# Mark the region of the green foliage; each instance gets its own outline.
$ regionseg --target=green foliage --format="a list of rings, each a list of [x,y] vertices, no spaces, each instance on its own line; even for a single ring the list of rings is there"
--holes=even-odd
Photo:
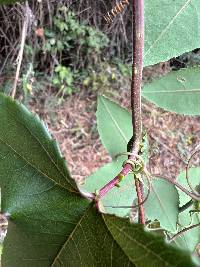
[[[31,64],[29,64],[27,72],[24,74],[23,75],[22,80],[22,84],[25,98],[28,98],[26,97],[30,94],[32,94],[32,78],[33,78],[35,74],[33,69],[33,65]]]
[[[141,235],[143,229],[141,225],[133,224],[128,223],[128,221],[124,221],[117,218],[108,216],[109,217],[105,217],[105,222],[108,228],[118,244],[123,248],[123,250],[130,260],[134,262],[136,266],[141,267],[145,267],[148,265],[149,267],[160,266],[180,266],[178,267],[195,266],[184,258],[185,255],[187,258],[187,253],[185,250],[182,254],[182,258],[178,257],[179,252],[178,250],[176,254],[172,247],[168,247],[168,250],[166,254],[166,245],[163,241],[161,237],[157,237],[154,235],[149,235],[147,232],[146,235]]]
[[[113,215],[113,214],[120,217],[128,217],[130,213],[132,204],[136,198],[136,193],[134,188],[134,184],[133,175],[129,175],[120,182],[120,187],[115,187],[106,194],[104,198],[101,199],[100,204],[100,208],[102,212]],[[83,184],[79,186],[80,190],[84,192],[94,192],[98,193],[98,189],[102,188],[106,184],[110,181],[120,172],[123,161],[125,157],[121,158],[117,162],[116,160],[111,163],[107,164],[98,170],[87,178],[86,179]],[[129,208],[116,208],[119,206],[129,206]]]
[[[74,90],[74,82],[79,80],[83,81],[83,85],[87,85],[90,81],[95,79],[85,73],[85,68],[95,68],[96,63],[100,61],[101,55],[103,50],[108,44],[108,38],[101,32],[91,27],[79,22],[78,19],[73,12],[68,10],[67,7],[63,6],[57,11],[57,15],[53,19],[53,25],[52,29],[45,28],[45,41],[43,49],[44,52],[50,54],[54,58],[58,58],[59,64],[54,70],[55,74],[54,76],[53,83],[59,91],[65,94],[71,94]],[[76,68],[79,71],[75,71]]]
[[[94,192],[101,188],[119,173],[123,162],[126,158],[125,156],[120,157],[117,162],[115,156],[120,153],[126,152],[126,146],[128,141],[132,135],[131,116],[129,112],[107,98],[101,95],[98,99],[97,114],[97,125],[101,140],[108,152],[113,157],[113,162],[106,165],[98,170],[92,175],[86,179],[84,185],[80,186],[81,191]],[[161,227],[166,230],[173,232],[176,232],[176,225],[178,217],[178,212],[179,202],[177,190],[172,184],[162,180],[154,179],[151,184],[152,188],[148,201],[144,205],[147,218],[154,222],[155,219],[159,220]],[[134,187],[134,182],[133,175],[130,174],[124,179],[122,181],[119,188],[116,187],[109,191],[101,201],[101,207],[104,212],[122,217],[130,215],[131,208],[116,208],[119,206],[132,206],[136,197],[136,193]],[[145,159],[148,158],[148,143],[146,140],[145,152],[144,150]]]
[[[24,177],[21,173],[21,177],[25,183],[28,173],[32,178],[32,182],[37,181],[38,178],[43,179],[47,177],[53,182],[52,186],[57,184],[64,188],[66,188],[70,191],[76,191],[76,184],[70,176],[57,144],[55,140],[53,140],[46,129],[44,123],[40,122],[38,116],[32,114],[23,106],[14,102],[10,98],[4,97],[1,93],[0,98],[0,111],[1,127],[0,136],[1,154],[0,152],[2,168],[1,171],[10,163],[7,167],[13,180],[18,180],[20,172],[24,173]],[[2,179],[6,179],[5,172],[1,172]],[[41,184],[37,190],[43,191]],[[29,186],[34,186],[29,183]],[[27,193],[30,191],[23,191]]]
[[[199,47],[200,30],[200,22],[199,18],[200,8],[200,0],[194,0],[193,1],[187,0],[176,0],[178,1],[170,0],[146,0],[145,3],[145,42],[144,65],[146,66],[169,60],[170,58],[175,57],[184,53],[192,50]]]
[[[63,92],[63,94],[67,94],[70,95],[73,91],[73,87],[74,75],[70,68],[64,67],[66,66],[58,65],[55,69],[55,75],[53,79],[53,85],[58,88],[59,92]]]
[[[71,177],[56,141],[52,139],[45,125],[37,117],[32,115],[24,106],[0,94],[0,183],[2,196],[1,211],[9,220],[8,232],[3,247],[2,265],[6,267],[13,266],[27,267],[54,266],[146,266],[148,260],[148,266],[171,266],[186,267],[195,266],[190,257],[200,240],[200,233],[197,227],[175,239],[174,246],[180,247],[186,251],[180,251],[164,242],[163,238],[148,233],[140,225],[132,224],[126,219],[118,217],[129,217],[132,205],[136,204],[137,200],[134,185],[133,172],[128,175],[99,202],[100,210],[105,214],[97,213],[94,203],[80,197],[89,192],[98,194],[99,189],[118,174],[126,157],[115,158],[118,153],[126,152],[128,142],[132,135],[131,116],[127,111],[103,96],[99,96],[97,114],[97,125],[101,140],[113,161],[100,169],[86,180],[85,184],[77,186],[75,182]],[[53,28],[45,30],[43,51],[57,63],[54,71],[53,84],[62,95],[73,93],[75,76],[81,74],[85,79],[83,84],[87,86],[100,80],[103,84],[107,84],[110,79],[96,73],[85,77],[84,66],[92,67],[99,62],[103,50],[108,44],[108,40],[104,34],[78,21],[74,13],[63,6],[53,18]],[[145,1],[146,28],[145,51],[145,65],[156,63],[170,58],[197,47],[200,32],[195,29],[199,27],[198,13],[200,2],[196,0],[192,2],[188,0],[168,1],[162,0],[152,1]],[[150,197],[144,205],[146,217],[152,223],[158,223],[167,236],[171,236],[189,225],[200,222],[200,213],[192,214],[195,208],[199,213],[199,202],[193,201],[192,206],[179,214],[179,200],[181,207],[190,199],[168,182],[162,180],[152,179]],[[199,115],[199,68],[192,68],[167,75],[167,76],[144,87],[143,96],[155,104],[168,110],[183,114],[194,115]],[[192,186],[199,191],[199,182],[200,168],[195,168],[190,170],[189,174]],[[34,72],[31,65],[26,75],[23,75],[23,88],[26,95],[30,88],[29,79]],[[148,151],[148,142],[145,136],[142,158],[146,163]],[[123,64],[118,63],[119,71],[125,75],[129,76],[129,68],[125,68]],[[181,173],[177,180],[186,188],[190,189],[184,179],[185,174]],[[139,177],[143,183],[145,190],[148,186],[144,177],[146,172],[145,167]],[[75,67],[79,69],[78,73],[74,72]],[[123,209],[116,206],[129,206]]]
[[[200,91],[199,87],[200,77],[200,68],[196,67],[197,68],[190,68],[181,70],[177,72],[172,72],[166,75],[166,76],[147,85],[143,89],[142,94],[146,99],[167,110],[176,112],[180,114],[191,115],[200,115],[200,109],[199,105],[200,101]]]
[[[76,190],[76,186],[70,176],[56,143],[51,138],[43,123],[39,119],[28,112],[25,107],[0,94],[0,121],[1,125],[0,142],[0,180],[2,195],[2,211],[9,219],[8,231],[3,248],[2,263],[3,267],[15,266],[25,267],[56,266],[60,265],[67,266],[99,266],[99,262],[104,266],[128,266],[145,266],[148,257],[148,266],[177,266],[186,267],[194,266],[189,254],[168,246],[161,237],[157,237],[144,231],[142,226],[131,224],[126,220],[115,217],[100,214],[93,208],[93,204],[81,198]]]
[[[46,42],[45,40],[44,50],[54,55],[59,54],[60,59],[64,55],[69,57],[69,62],[74,66],[79,67],[87,66],[84,64],[91,64],[97,61],[102,51],[108,44],[108,40],[106,36],[101,32],[91,27],[79,22],[77,18],[73,12],[68,10],[65,6],[59,9],[56,15],[53,20],[53,29],[46,29],[45,32]]]

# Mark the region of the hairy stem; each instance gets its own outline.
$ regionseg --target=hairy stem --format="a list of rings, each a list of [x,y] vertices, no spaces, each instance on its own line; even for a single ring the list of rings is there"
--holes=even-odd
[[[141,107],[141,85],[142,81],[143,59],[144,37],[144,0],[133,0],[133,28],[132,26],[133,32],[133,56],[132,73],[131,96],[132,117],[133,133],[133,142],[131,152],[135,154],[138,152],[142,134],[142,130]]]
[[[131,148],[130,152],[134,154],[129,158],[134,159],[134,155],[139,151],[141,139],[142,139],[142,127],[141,104],[141,85],[142,81],[143,61],[144,39],[144,0],[133,0],[132,17],[133,24],[132,28],[133,34],[133,58],[132,73],[131,96],[132,118],[133,132],[133,136],[132,141]],[[143,186],[141,182],[136,180],[135,182],[138,199],[139,209],[139,223],[145,224],[144,208],[141,204],[143,200]]]
[[[133,134],[131,146],[129,159],[133,161],[137,159],[137,156],[140,149],[140,145],[142,138],[142,130],[141,107],[141,85],[142,81],[143,59],[144,37],[144,0],[133,0],[133,28],[133,58],[132,73],[131,96],[132,118]],[[123,167],[120,173],[111,181],[99,190],[98,197],[100,199],[123,179],[132,169],[132,165],[127,162]],[[145,225],[145,219],[143,203],[143,187],[141,182],[137,178],[135,184],[138,198],[139,214],[139,222]]]

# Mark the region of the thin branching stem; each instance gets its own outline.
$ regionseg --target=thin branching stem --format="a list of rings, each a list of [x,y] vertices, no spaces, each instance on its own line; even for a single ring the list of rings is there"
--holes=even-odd
[[[169,183],[173,184],[183,192],[192,198],[193,200],[200,201],[200,195],[194,194],[196,193],[191,192],[178,183],[177,181],[168,177],[161,175],[153,175],[152,173],[152,177],[156,177],[160,179],[167,180]]]
[[[199,227],[200,227],[200,223],[196,224],[195,224],[183,229],[183,230],[180,231],[169,239],[169,242],[171,242],[175,240],[175,239],[183,234],[188,231],[194,228]]]
[[[131,96],[132,117],[133,133],[133,137],[131,147],[131,151],[129,151],[133,153],[133,156],[130,156],[130,159],[134,159],[134,154],[138,153],[142,137],[142,128],[141,105],[141,86],[142,82],[143,60],[144,38],[144,0],[133,0],[132,15],[133,27],[132,25],[133,37],[133,56],[132,73]],[[139,209],[139,214],[138,218],[140,223],[145,224],[145,217],[144,208],[142,204],[143,200],[143,185],[136,177],[135,181],[135,185],[138,199]]]

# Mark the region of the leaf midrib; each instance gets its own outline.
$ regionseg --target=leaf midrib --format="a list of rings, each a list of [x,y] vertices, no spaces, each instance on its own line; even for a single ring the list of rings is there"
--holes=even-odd
[[[73,230],[70,234],[65,242],[61,247],[53,261],[50,267],[53,267],[57,260],[59,260],[59,258],[61,254],[67,245],[68,243],[72,238],[72,237],[83,220],[86,216],[90,210],[91,208],[92,210],[92,205],[89,205],[89,206],[84,212],[77,224],[75,226]]]
[[[180,9],[174,16],[166,26],[157,38],[148,49],[145,53],[144,55],[144,59],[147,56],[157,43],[165,34],[171,26],[179,16],[190,3],[193,0],[187,0],[185,3]]]
[[[162,94],[169,93],[173,94],[174,93],[191,93],[195,92],[199,93],[200,91],[200,89],[184,89],[186,90],[180,89],[181,90],[177,89],[175,90],[168,90],[164,91],[160,90],[161,91],[156,90],[152,91],[145,91],[141,93],[144,94],[153,94],[158,93]]]
[[[0,141],[10,149],[16,154],[30,166],[34,169],[39,173],[46,177],[52,181],[55,183],[53,184],[56,184],[65,189],[66,189],[71,192],[77,192],[72,190],[71,190],[68,188],[57,182],[52,178],[41,170],[39,169],[34,165],[30,162],[24,157],[14,149],[11,145],[6,142],[0,137]],[[67,179],[66,181],[68,182]],[[69,184],[71,185],[70,182]]]

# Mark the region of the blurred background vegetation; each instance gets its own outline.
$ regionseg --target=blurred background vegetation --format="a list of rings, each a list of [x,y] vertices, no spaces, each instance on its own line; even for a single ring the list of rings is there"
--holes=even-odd
[[[64,97],[84,90],[95,90],[102,93],[121,87],[128,88],[130,80],[131,72],[132,49],[131,30],[132,26],[131,21],[131,8],[127,5],[121,14],[116,17],[112,24],[108,25],[103,17],[112,7],[116,1],[104,1],[82,0],[78,1],[68,0],[32,0],[26,2],[0,7],[0,90],[8,94],[12,93],[14,81],[18,83],[16,85],[18,95],[25,104],[28,104],[29,98],[34,96],[38,91],[50,90],[52,94],[57,98],[57,103],[61,103]],[[198,53],[192,52],[161,66],[153,72],[160,74],[168,72],[168,67],[175,69],[182,67],[187,63],[195,62],[199,63],[200,58]],[[152,71],[147,71],[147,75],[143,78],[147,80],[151,79]],[[16,81],[15,74],[20,63],[20,69],[19,76]],[[22,59],[20,57],[20,48],[23,53]],[[22,48],[23,39],[25,43]]]
[[[99,88],[107,88],[116,80],[120,81],[121,76],[125,76],[130,75],[130,66],[124,63],[131,63],[131,44],[130,35],[131,27],[129,9],[124,11],[126,15],[120,14],[112,25],[107,25],[103,17],[111,8],[112,5],[104,1],[91,1],[93,0],[81,1],[64,0],[56,1],[52,0],[38,1],[31,0],[25,3],[20,3],[10,6],[0,6],[0,60],[1,64],[0,69],[0,81],[1,91],[11,95],[12,86],[15,76],[16,69],[19,62],[19,53],[22,43],[22,38],[26,39],[23,49],[23,56],[19,78],[17,82],[18,91],[23,97],[24,101],[27,101],[28,97],[36,91],[47,87],[55,89],[53,90],[60,103],[64,96],[77,92],[84,87],[96,90]]]

